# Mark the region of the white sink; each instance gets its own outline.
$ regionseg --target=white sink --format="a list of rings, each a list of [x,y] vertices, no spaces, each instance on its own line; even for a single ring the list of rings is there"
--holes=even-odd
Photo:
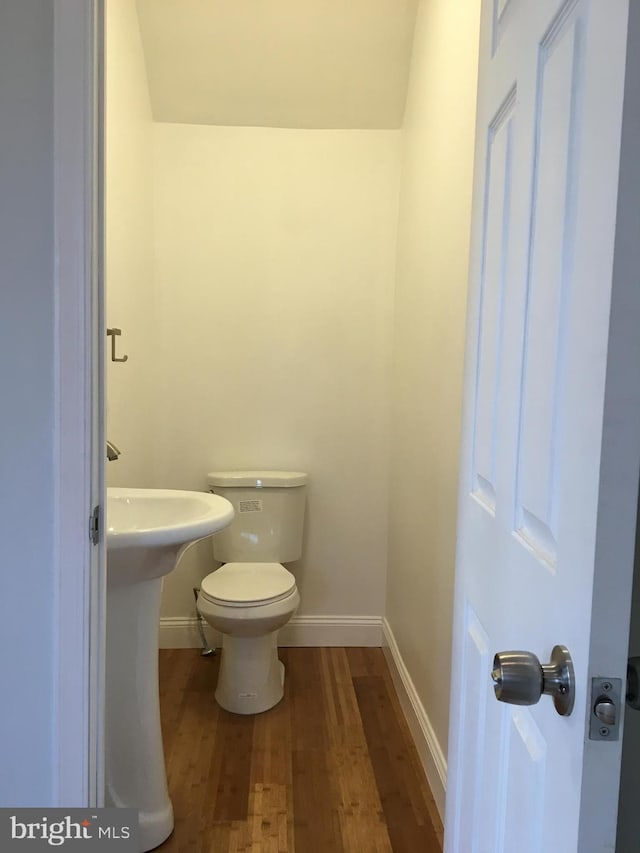
[[[217,495],[201,492],[173,490],[122,488],[107,488],[107,551],[131,547],[154,546],[178,546],[188,544],[211,535],[228,525],[233,517],[233,508],[229,501]]]
[[[167,788],[160,720],[158,688],[158,640],[162,578],[176,567],[181,555],[191,544],[214,534],[231,523],[234,513],[231,503],[219,495],[188,491],[121,488],[108,488],[107,493],[107,595],[105,736],[106,744],[105,799],[108,806],[134,808],[139,810],[139,850],[144,851],[154,848],[167,838],[173,827],[173,812]]]
[[[162,576],[173,570],[185,549],[194,542],[212,535],[230,524],[233,518],[232,504],[220,496],[202,492],[173,490],[120,488],[112,487],[107,489],[107,583],[109,587],[119,584],[129,584]]]

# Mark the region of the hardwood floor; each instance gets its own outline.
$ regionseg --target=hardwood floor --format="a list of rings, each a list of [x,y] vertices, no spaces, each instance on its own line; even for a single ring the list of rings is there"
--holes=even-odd
[[[202,657],[196,649],[160,650],[160,692],[167,771],[175,815],[175,833],[157,850],[221,853],[441,853],[443,829],[397,699],[381,648],[283,648],[278,652],[286,667],[285,698],[275,708],[255,716],[234,715],[219,708],[213,697],[220,657]]]

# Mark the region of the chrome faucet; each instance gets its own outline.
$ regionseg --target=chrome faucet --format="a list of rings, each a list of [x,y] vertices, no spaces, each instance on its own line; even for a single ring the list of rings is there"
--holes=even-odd
[[[113,461],[117,460],[121,453],[117,446],[111,442],[107,440],[106,444],[107,446],[107,461]]]

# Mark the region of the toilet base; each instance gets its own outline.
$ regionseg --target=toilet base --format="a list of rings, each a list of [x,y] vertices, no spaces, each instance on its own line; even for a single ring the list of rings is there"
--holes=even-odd
[[[247,637],[223,635],[221,663],[215,695],[215,699],[222,708],[233,713],[247,715],[264,712],[279,703],[284,694],[284,665],[277,657],[277,640],[278,630],[266,635]]]

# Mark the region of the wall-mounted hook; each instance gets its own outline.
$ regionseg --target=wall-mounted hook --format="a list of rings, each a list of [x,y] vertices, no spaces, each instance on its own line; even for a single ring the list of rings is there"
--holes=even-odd
[[[116,336],[121,336],[122,332],[121,328],[107,328],[107,336],[111,337],[111,360],[114,362],[126,362],[128,359],[128,355],[124,355],[123,357],[116,357]]]

